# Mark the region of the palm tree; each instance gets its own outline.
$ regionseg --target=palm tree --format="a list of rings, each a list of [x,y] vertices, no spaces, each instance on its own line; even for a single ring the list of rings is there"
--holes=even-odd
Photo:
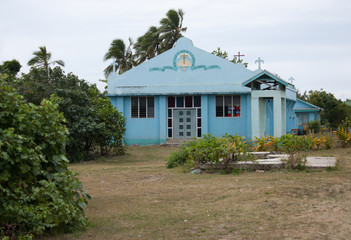
[[[61,60],[50,61],[51,57],[51,53],[47,51],[46,46],[42,46],[38,48],[41,50],[33,52],[34,57],[28,61],[28,65],[30,66],[34,66],[41,67],[48,71],[51,64],[57,64],[61,66],[63,66],[65,65],[63,61]]]
[[[161,25],[159,29],[160,35],[160,37],[162,41],[161,46],[162,52],[163,52],[173,47],[174,43],[180,38],[184,35],[181,34],[187,30],[187,28],[186,27],[182,27],[184,13],[182,9],[178,9],[178,11],[171,9],[166,14],[166,18],[161,19],[160,23]]]
[[[107,53],[105,54],[104,59],[105,61],[113,58],[117,65],[116,70],[120,74],[130,69],[137,64],[136,63],[134,59],[134,57],[131,47],[133,43],[131,39],[129,37],[129,45],[127,48],[125,44],[122,39],[117,39],[113,40],[109,49]],[[113,68],[110,64],[104,71],[106,78],[113,70]]]
[[[154,57],[160,53],[160,46],[161,42],[159,29],[155,26],[151,26],[147,32],[142,36],[138,38],[136,43],[134,44],[134,48],[136,52],[135,54],[138,59],[138,64],[142,63],[143,62],[148,59],[150,59]]]

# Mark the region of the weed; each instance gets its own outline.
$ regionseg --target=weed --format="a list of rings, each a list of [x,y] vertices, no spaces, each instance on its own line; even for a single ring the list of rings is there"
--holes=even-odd
[[[228,195],[224,195],[220,197],[216,199],[215,198],[215,202],[221,200],[231,197]]]
[[[337,171],[337,168],[336,167],[328,166],[328,168],[327,166],[325,170],[328,172],[335,171]]]
[[[231,172],[233,175],[238,175],[244,171],[242,170],[237,168],[233,168]]]

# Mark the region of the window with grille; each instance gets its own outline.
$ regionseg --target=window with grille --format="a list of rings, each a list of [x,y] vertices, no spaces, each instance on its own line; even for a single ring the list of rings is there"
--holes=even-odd
[[[131,117],[134,118],[154,118],[154,97],[131,97]]]
[[[215,97],[215,107],[216,117],[240,117],[241,115],[241,110],[240,95],[220,95]]]

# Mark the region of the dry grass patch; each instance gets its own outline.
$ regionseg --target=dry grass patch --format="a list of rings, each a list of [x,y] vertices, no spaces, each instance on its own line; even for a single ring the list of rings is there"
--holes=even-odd
[[[128,147],[127,156],[71,165],[72,170],[79,172],[79,177],[93,198],[89,203],[86,212],[91,224],[86,232],[55,236],[49,239],[348,239],[351,234],[351,149],[343,149],[313,152],[314,155],[327,156],[336,156],[339,163],[339,171],[302,172],[280,171],[258,173],[254,172],[235,175],[203,174],[199,175],[185,174],[179,169],[166,169],[164,160],[175,148],[169,147],[154,146],[150,147]]]

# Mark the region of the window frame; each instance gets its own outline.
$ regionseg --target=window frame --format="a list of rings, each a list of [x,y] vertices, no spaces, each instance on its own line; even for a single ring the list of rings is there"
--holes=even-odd
[[[150,119],[155,118],[155,97],[153,96],[131,96],[130,99],[130,117],[136,119]],[[146,103],[145,108],[146,106],[146,113],[145,117],[140,117],[140,106],[141,108],[140,102],[140,98],[145,98]],[[137,98],[137,107],[138,111],[137,116],[133,116],[133,105],[132,107],[133,98]],[[149,117],[149,110],[151,106],[149,105],[149,101],[151,97],[152,99],[152,106],[153,110],[152,117]]]
[[[242,112],[241,95],[239,94],[224,94],[222,95],[215,95],[214,99],[215,101],[214,107],[215,109],[214,114],[216,118],[241,118],[242,116]],[[231,98],[231,104],[232,108],[231,112],[231,116],[224,116],[226,115],[225,112],[226,105],[225,104],[225,97],[227,97],[230,96]],[[239,106],[240,116],[233,116],[236,114],[233,114],[234,100],[237,96],[239,100]],[[222,101],[222,116],[217,116],[217,97],[221,97]]]
[[[201,138],[202,136],[202,124],[201,107],[202,109],[201,101],[202,95],[168,95],[167,98],[167,119],[171,121],[171,122],[170,126],[167,121],[167,138],[170,139],[174,139],[174,124],[173,120],[174,116],[174,110],[179,109],[195,109],[196,111],[196,138]],[[190,107],[186,107],[185,98],[186,97],[192,97],[192,106]],[[178,107],[177,104],[177,97],[182,97],[183,99],[183,107]],[[174,100],[174,106],[170,106],[169,102],[170,98],[173,98],[172,103]],[[200,127],[199,124],[199,118],[200,120]]]

